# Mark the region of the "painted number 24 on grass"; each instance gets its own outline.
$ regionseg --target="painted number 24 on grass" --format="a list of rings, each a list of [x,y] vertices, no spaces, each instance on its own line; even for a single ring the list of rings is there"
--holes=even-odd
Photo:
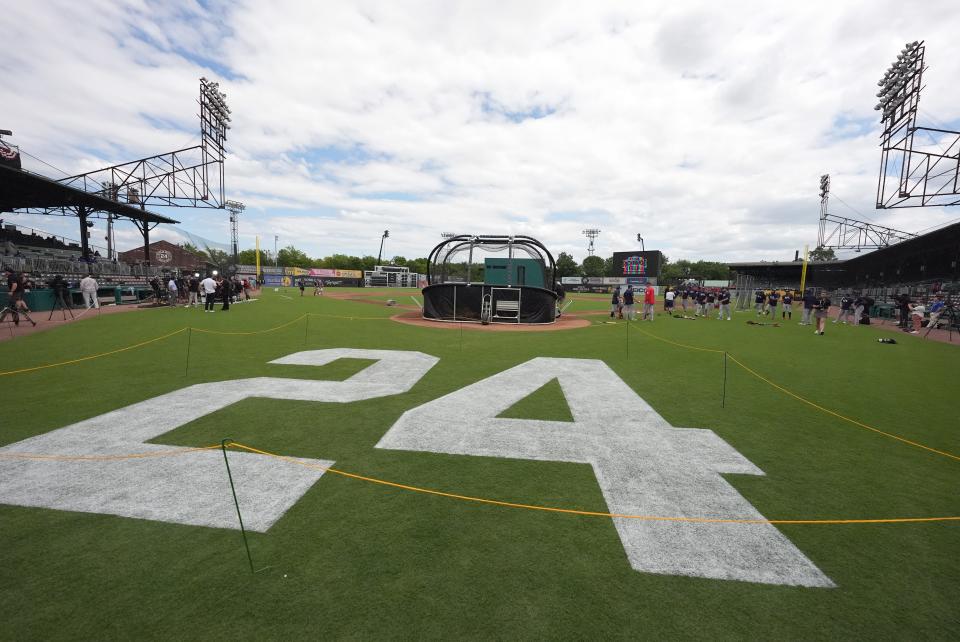
[[[722,477],[721,473],[764,474],[710,430],[673,428],[600,360],[537,358],[405,412],[377,444],[377,448],[591,464],[610,511],[614,514],[763,520],[763,516]],[[166,456],[172,447],[143,443],[191,421],[249,397],[347,403],[408,392],[439,360],[419,352],[375,350],[332,349],[301,352],[270,362],[275,364],[320,366],[341,358],[371,359],[376,362],[342,383],[265,377],[194,385],[32,438],[0,449],[0,502],[226,528],[237,528],[220,452],[180,448],[175,456]],[[792,585],[828,587],[833,583],[777,529],[766,523],[715,523],[613,518],[631,566],[643,572]],[[234,452],[231,462],[249,529],[266,532],[321,476],[331,461],[307,460],[318,467],[283,465],[268,456]],[[575,421],[571,422],[498,418],[499,413],[557,378]],[[124,458],[130,452],[144,456]]]

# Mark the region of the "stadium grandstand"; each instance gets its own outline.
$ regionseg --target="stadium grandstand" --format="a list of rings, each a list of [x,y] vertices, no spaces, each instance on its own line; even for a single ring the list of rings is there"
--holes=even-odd
[[[960,222],[874,251],[843,260],[808,262],[804,287],[822,288],[838,295],[858,292],[871,297],[877,302],[879,311],[893,308],[897,296],[907,294],[917,301],[926,302],[935,294],[943,294],[949,304],[960,305]],[[728,264],[740,289],[765,289],[800,290],[803,270],[803,260],[781,261],[737,262]]]

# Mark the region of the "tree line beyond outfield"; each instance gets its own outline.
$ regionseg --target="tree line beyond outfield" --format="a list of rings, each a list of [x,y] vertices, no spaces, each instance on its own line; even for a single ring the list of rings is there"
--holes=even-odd
[[[278,251],[275,261],[272,251],[261,249],[260,265],[278,265],[284,267],[347,269],[358,270],[373,270],[378,260],[372,255],[360,256],[341,254],[313,258],[291,244]],[[730,272],[727,264],[721,262],[680,260],[673,263],[664,255],[662,266],[661,279],[665,281],[685,278],[708,279],[727,279]],[[613,273],[613,257],[603,258],[596,256],[588,257],[581,263],[577,263],[572,255],[562,251],[556,258],[557,278],[572,276],[605,276]],[[212,264],[227,266],[231,262],[228,252],[214,248],[201,249],[186,242],[183,247],[189,251],[208,258]],[[428,258],[408,259],[402,255],[381,261],[385,264],[409,268],[412,273],[426,274]],[[253,266],[256,262],[255,249],[246,249],[239,252],[239,264]]]

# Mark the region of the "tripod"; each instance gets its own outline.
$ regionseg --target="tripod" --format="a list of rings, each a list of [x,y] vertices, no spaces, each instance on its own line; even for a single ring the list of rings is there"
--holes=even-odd
[[[0,322],[4,321],[8,315],[12,315],[14,325],[19,325],[20,317],[22,315],[34,326],[38,325],[29,315],[29,310],[25,308],[17,308],[17,301],[9,301],[0,313]]]
[[[958,325],[958,317],[960,317],[955,307],[952,303],[948,303],[944,308],[940,316],[937,318],[936,323],[928,325],[924,338],[926,338],[929,334],[940,321],[944,319],[948,320],[947,321],[948,339],[951,343],[954,330],[954,326]]]
[[[59,308],[61,310],[63,319],[65,322],[67,313],[69,313],[71,319],[75,319],[72,313],[72,306],[68,305],[64,297],[64,291],[59,289],[54,292],[54,301],[48,319],[48,321],[52,320],[53,313]]]

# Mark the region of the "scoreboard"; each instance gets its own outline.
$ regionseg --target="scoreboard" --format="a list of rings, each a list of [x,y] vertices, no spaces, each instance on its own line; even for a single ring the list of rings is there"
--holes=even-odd
[[[659,279],[662,265],[662,253],[656,250],[646,251],[634,251],[618,252],[614,253],[612,269],[608,276],[626,278],[628,283],[632,282],[637,283],[649,281],[656,283]]]

